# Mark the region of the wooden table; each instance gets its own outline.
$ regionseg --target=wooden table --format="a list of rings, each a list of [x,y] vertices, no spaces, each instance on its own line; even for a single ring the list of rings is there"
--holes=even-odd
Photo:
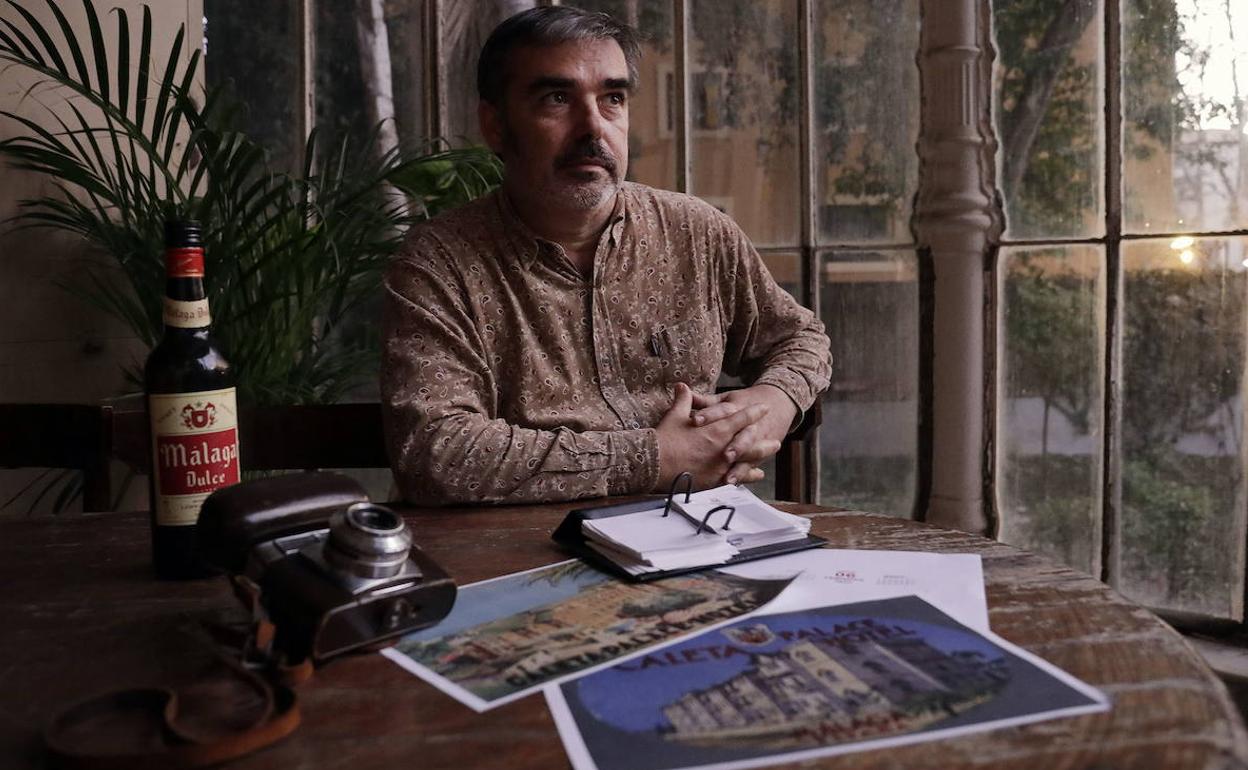
[[[973,536],[883,516],[822,511],[809,505],[789,507],[814,518],[813,530],[839,547],[981,553],[983,557],[991,624],[996,632],[1110,694],[1114,705],[1109,713],[1058,720],[939,742],[832,758],[802,766],[826,768],[1015,768],[1025,770],[1075,768],[1227,768],[1248,766],[1248,735],[1224,687],[1185,641],[1156,617],[1085,576],[1018,549]],[[0,767],[43,767],[37,730],[60,705],[108,689],[160,682],[176,669],[185,640],[176,630],[191,618],[237,612],[224,580],[163,584],[149,577],[146,515],[98,514],[0,522]],[[557,768],[569,766],[543,699],[534,695],[479,716],[374,653],[333,661],[300,690],[304,723],[292,737],[274,747],[230,764],[229,768]],[[409,511],[416,540],[462,584],[562,559],[548,535],[571,504],[448,511]]]

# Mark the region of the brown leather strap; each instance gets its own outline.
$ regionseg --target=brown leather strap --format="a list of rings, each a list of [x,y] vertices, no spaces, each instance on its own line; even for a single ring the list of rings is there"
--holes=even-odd
[[[138,689],[117,691],[84,701],[62,712],[46,728],[44,738],[51,765],[68,770],[157,770],[202,767],[236,758],[265,747],[289,735],[300,724],[300,714],[294,692],[282,686],[270,691],[272,708],[263,720],[236,731],[200,736],[200,740],[187,740],[203,726],[189,724],[179,710],[179,700],[175,692],[159,689]]]
[[[231,658],[220,657],[190,683],[176,690],[155,688],[120,690],[85,700],[61,712],[45,727],[44,740],[52,764],[57,767],[87,770],[136,770],[201,767],[235,758],[264,747],[290,734],[301,722],[295,693],[286,686],[275,686]]]

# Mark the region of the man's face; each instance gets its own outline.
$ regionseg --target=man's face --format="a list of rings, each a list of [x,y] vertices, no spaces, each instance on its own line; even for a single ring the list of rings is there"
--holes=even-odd
[[[480,113],[482,131],[490,146],[504,161],[507,187],[521,194],[541,197],[553,207],[581,211],[593,210],[613,198],[627,171],[629,81],[627,64],[621,48],[613,39],[575,41],[551,46],[518,48],[509,54],[507,87],[500,107],[481,102]]]

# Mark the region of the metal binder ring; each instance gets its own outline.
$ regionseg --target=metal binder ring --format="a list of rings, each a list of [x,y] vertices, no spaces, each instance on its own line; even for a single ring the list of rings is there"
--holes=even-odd
[[[722,530],[729,531],[731,521],[735,513],[735,507],[728,505],[720,505],[708,511],[699,525],[695,535],[699,534],[705,529],[710,529],[707,524],[712,515],[720,511],[725,510],[730,511]]]
[[[693,480],[690,472],[683,472],[678,475],[674,479],[668,494],[662,517],[668,516],[673,501],[673,497],[676,495],[677,487],[683,479],[685,483],[685,502],[689,503]]]

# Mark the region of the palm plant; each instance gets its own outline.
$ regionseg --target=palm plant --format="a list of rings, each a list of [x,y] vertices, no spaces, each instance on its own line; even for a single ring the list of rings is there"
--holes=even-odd
[[[122,281],[104,271],[90,272],[66,287],[124,322],[141,341],[153,346],[161,333],[160,299],[164,286],[162,251],[163,221],[172,216],[198,219],[204,226],[207,285],[216,334],[239,372],[239,399],[256,404],[335,401],[375,371],[376,338],[343,335],[344,323],[365,298],[377,290],[381,269],[411,223],[487,191],[499,181],[498,161],[483,148],[450,149],[434,144],[413,154],[395,148],[385,152],[309,135],[302,172],[291,176],[268,169],[265,149],[234,128],[234,110],[222,88],[197,93],[194,87],[201,52],[187,52],[185,29],[180,27],[163,60],[154,57],[151,10],[144,5],[133,69],[130,17],[118,8],[111,52],[91,0],[83,0],[89,40],[81,40],[55,0],[45,0],[57,24],[46,26],[15,0],[6,0],[21,20],[0,19],[0,61],[23,67],[71,95],[61,103],[45,106],[55,130],[14,112],[0,112],[29,131],[0,143],[0,154],[13,166],[48,174],[58,193],[21,202],[20,226],[47,226],[75,232],[113,257]],[[385,194],[390,184],[406,193],[403,197]],[[127,372],[137,384],[139,372]]]

